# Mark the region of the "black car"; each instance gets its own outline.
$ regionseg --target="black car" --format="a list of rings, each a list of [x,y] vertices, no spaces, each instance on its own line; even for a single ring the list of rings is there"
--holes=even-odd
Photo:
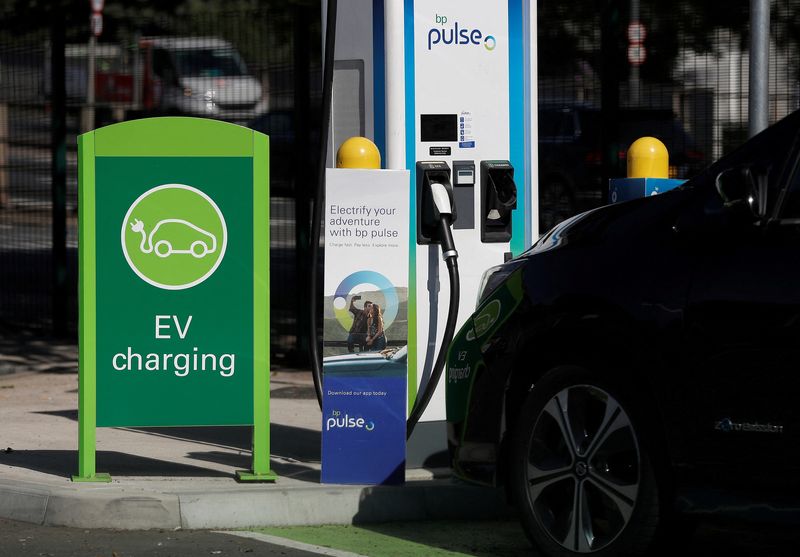
[[[670,109],[636,108],[621,108],[615,119],[617,124],[616,137],[603,137],[600,109],[589,105],[575,104],[543,104],[538,109],[538,132],[540,208],[540,231],[546,231],[559,222],[578,213],[603,205],[607,188],[602,181],[602,150],[613,146],[617,178],[625,175],[627,150],[631,143],[643,136],[653,136],[662,141],[668,149],[670,178],[686,178],[697,173],[707,164],[706,156]]]
[[[688,516],[731,514],[742,518],[797,520],[800,515],[800,156],[800,110],[777,123],[672,192],[600,208],[575,216],[552,229],[522,255],[486,273],[479,307],[457,335],[449,352],[447,375],[448,434],[455,472],[463,479],[488,484],[505,483],[517,503],[527,535],[544,556],[596,552],[600,555],[643,553],[690,530]]]

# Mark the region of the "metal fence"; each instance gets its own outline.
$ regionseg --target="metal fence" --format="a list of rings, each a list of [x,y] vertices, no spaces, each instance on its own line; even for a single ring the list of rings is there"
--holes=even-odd
[[[606,203],[608,178],[625,176],[626,152],[631,142],[644,134],[660,138],[670,151],[670,177],[686,178],[747,139],[748,119],[749,1],[737,0],[721,3],[706,1],[629,0],[621,1],[579,0],[567,3],[551,0],[540,0],[538,17],[540,198],[542,230],[573,214]],[[800,20],[799,0],[771,1],[769,84],[770,120],[771,124],[800,106]]]
[[[308,228],[308,203],[314,174],[312,157],[319,134],[311,132],[319,96],[320,5],[278,3],[257,9],[194,11],[187,6],[172,15],[172,5],[129,8],[121,4],[106,3],[102,35],[91,45],[87,2],[85,13],[37,11],[21,14],[0,11],[5,31],[0,31],[0,335],[25,330],[38,334],[77,335],[77,134],[119,121],[148,116],[183,115],[217,118],[252,127],[271,137],[271,235],[273,356],[290,360],[297,356],[298,315],[302,315],[300,289],[307,274],[307,258],[298,257],[298,235]]]
[[[19,2],[0,2],[0,214],[0,335],[22,329],[75,336],[77,323],[77,257],[76,136],[82,130],[141,116],[175,114],[216,117],[248,125],[271,135],[272,210],[271,231],[273,356],[292,362],[303,358],[307,307],[309,200],[313,189],[316,144],[319,139],[320,41],[320,5],[312,2],[237,3],[248,8],[211,10],[212,2],[106,2],[103,33],[94,48],[90,48],[88,2],[67,10],[64,3],[30,3],[31,7],[20,11]],[[650,0],[577,0],[570,2],[539,0],[539,179],[542,229],[577,212],[605,203],[607,178],[624,175],[627,144],[639,135],[656,135],[669,147],[672,175],[683,178],[724,154],[747,137],[749,1],[726,2]],[[772,1],[769,86],[771,123],[800,105],[800,0]],[[94,50],[94,72],[90,72],[90,50]]]

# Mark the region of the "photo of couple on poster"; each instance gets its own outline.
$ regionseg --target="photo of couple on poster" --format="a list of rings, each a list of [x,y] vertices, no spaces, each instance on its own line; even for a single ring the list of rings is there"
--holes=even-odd
[[[350,301],[349,310],[353,315],[353,321],[347,339],[347,348],[349,353],[354,353],[356,345],[360,352],[369,351],[378,352],[385,349],[387,344],[381,306],[369,300],[365,300],[361,309],[355,306],[355,302],[361,299],[361,295],[353,295]]]

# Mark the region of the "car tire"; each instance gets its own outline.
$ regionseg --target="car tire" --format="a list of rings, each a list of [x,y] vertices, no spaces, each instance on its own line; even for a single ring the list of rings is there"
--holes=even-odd
[[[589,553],[604,557],[615,555],[641,555],[646,554],[668,520],[653,466],[655,452],[648,448],[647,421],[628,395],[614,384],[584,369],[570,366],[552,369],[532,388],[522,408],[512,441],[511,488],[518,506],[524,530],[535,547],[546,557],[563,557]]]

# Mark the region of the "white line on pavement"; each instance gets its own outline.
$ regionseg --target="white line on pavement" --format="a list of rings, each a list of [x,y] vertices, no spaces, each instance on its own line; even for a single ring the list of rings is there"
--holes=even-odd
[[[272,544],[326,556],[331,557],[365,557],[363,555],[305,543],[284,538],[250,531],[215,531],[219,533],[233,535],[257,540]]]

